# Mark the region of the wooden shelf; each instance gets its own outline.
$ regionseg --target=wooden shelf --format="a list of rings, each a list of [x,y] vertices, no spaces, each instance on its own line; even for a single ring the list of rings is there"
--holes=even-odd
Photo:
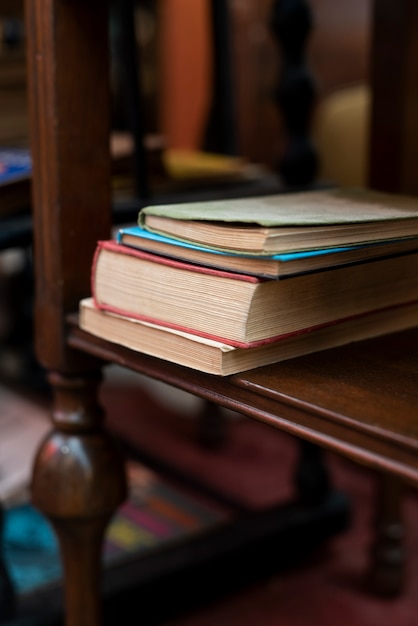
[[[418,401],[416,353],[413,348],[418,342],[418,328],[321,352],[227,377],[217,377],[138,353],[95,337],[78,328],[77,315],[69,316],[71,329],[68,341],[71,346],[107,361],[116,363],[224,406],[340,453],[352,459],[375,469],[389,471],[411,482],[418,483],[418,425],[410,417],[415,412]]]

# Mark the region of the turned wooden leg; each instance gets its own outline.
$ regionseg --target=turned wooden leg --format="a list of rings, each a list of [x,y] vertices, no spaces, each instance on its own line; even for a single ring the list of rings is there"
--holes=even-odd
[[[372,558],[370,576],[370,583],[373,590],[381,595],[389,596],[398,595],[404,588],[405,568],[404,527],[402,512],[403,485],[399,479],[390,475],[383,474],[379,476],[375,522],[375,537],[371,554]]]
[[[205,400],[201,411],[197,417],[198,439],[199,443],[205,448],[212,449],[216,449],[220,447],[225,443],[227,436],[227,419],[220,406],[214,403]]]
[[[306,62],[307,58],[307,44],[312,28],[312,12],[309,1],[304,0],[272,0],[270,25],[272,33],[277,42],[280,53],[280,76],[278,88],[275,94],[275,100],[282,118],[286,137],[285,149],[280,157],[278,167],[282,180],[287,188],[304,187],[312,185],[316,178],[318,167],[318,155],[309,135],[312,115],[316,97],[315,83]]]
[[[295,482],[299,498],[305,503],[314,505],[319,504],[329,495],[331,484],[328,470],[324,461],[322,449],[314,444],[304,440],[299,441],[300,450],[300,454],[295,473]]]
[[[110,518],[126,496],[126,484],[122,458],[109,435],[103,430],[103,413],[97,401],[97,390],[102,376],[98,374],[87,377],[67,377],[54,372],[48,376],[55,396],[52,419],[54,428],[42,444],[35,462],[32,485],[32,502],[52,523],[59,541],[64,571],[66,626],[97,626],[102,623],[100,594],[101,552],[104,533]]]

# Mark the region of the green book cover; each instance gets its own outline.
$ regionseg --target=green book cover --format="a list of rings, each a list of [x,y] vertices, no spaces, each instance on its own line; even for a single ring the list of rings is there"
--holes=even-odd
[[[150,231],[197,243],[207,247],[257,253],[283,253],[368,243],[418,236],[418,198],[358,189],[330,189],[326,190],[261,196],[246,198],[151,206],[144,208],[139,215],[139,225]]]
[[[138,220],[139,225],[146,228],[146,220],[148,215],[156,216],[179,220],[221,222],[251,224],[269,228],[309,226],[325,226],[335,224],[349,224],[388,221],[418,218],[418,198],[389,194],[359,189],[331,189],[329,190],[280,194],[256,197],[148,206],[140,212]]]

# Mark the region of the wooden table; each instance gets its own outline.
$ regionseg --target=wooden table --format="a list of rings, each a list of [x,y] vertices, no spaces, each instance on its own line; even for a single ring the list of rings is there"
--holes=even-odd
[[[418,330],[411,330],[388,337],[367,341],[223,379],[217,378],[134,353],[93,338],[70,324],[68,315],[77,310],[79,300],[90,293],[89,270],[97,240],[108,238],[111,229],[110,210],[109,100],[108,9],[105,0],[26,0],[26,20],[28,41],[31,142],[34,162],[33,182],[36,292],[36,341],[39,360],[50,372],[49,380],[54,389],[53,431],[39,452],[33,476],[33,501],[52,522],[60,540],[65,568],[67,626],[96,626],[101,623],[100,582],[100,554],[102,537],[110,517],[125,495],[125,481],[119,453],[103,429],[103,414],[96,400],[102,361],[119,363],[273,426],[346,455],[356,461],[417,485],[418,481],[417,380],[418,358]],[[418,145],[414,131],[418,108],[409,107],[408,89],[414,97],[418,62],[414,29],[418,21],[417,5],[411,1],[376,0],[376,55],[374,116],[374,146],[384,137],[387,119],[390,127],[393,151],[386,156],[409,171],[406,180],[418,180],[417,163],[413,148]],[[380,45],[390,46],[393,59],[390,69],[380,63]],[[390,115],[388,92],[396,93],[394,114]],[[406,66],[409,82],[397,77]],[[397,15],[396,28],[390,26],[394,11]],[[393,84],[383,80],[385,72],[393,78]],[[405,37],[410,37],[411,46],[405,45]]]

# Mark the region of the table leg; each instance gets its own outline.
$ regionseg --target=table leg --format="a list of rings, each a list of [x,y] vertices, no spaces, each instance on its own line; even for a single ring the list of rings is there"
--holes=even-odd
[[[405,569],[404,525],[402,512],[403,492],[403,485],[399,479],[391,475],[381,474],[378,478],[378,484],[375,523],[375,536],[371,552],[370,584],[373,590],[380,595],[391,596],[398,595],[404,587]]]
[[[32,486],[33,504],[49,519],[58,536],[63,564],[66,614],[66,626],[98,626],[102,623],[100,590],[102,541],[108,521],[127,494],[122,459],[113,441],[103,430],[103,413],[97,401],[97,391],[101,376],[77,377],[67,377],[54,372],[48,376],[56,397],[53,413],[53,430],[42,444],[35,462]]]

